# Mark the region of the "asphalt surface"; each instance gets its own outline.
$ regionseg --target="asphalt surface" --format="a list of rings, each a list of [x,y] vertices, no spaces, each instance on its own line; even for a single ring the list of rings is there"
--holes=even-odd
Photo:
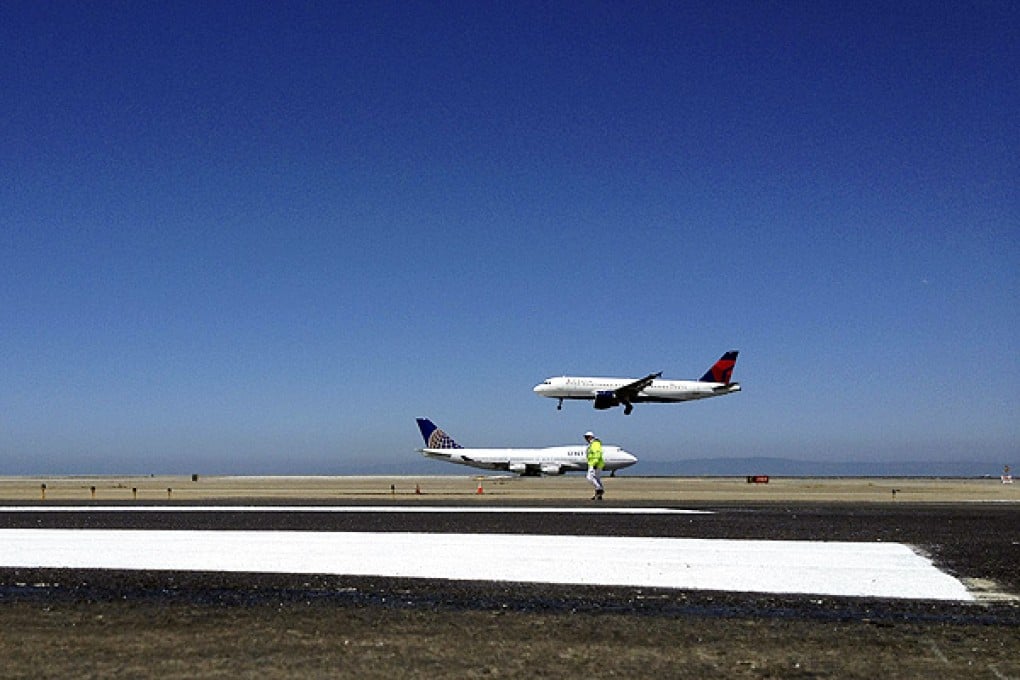
[[[944,505],[864,505],[796,503],[762,504],[684,504],[684,509],[709,510],[710,514],[658,515],[594,515],[563,513],[366,513],[192,511],[102,512],[0,512],[0,528],[266,530],[545,534],[705,538],[892,542],[912,544],[929,556],[940,568],[969,584],[986,582],[985,588],[1001,594],[1020,594],[1020,507],[1002,504]],[[323,576],[311,590],[316,598],[335,597],[366,601],[385,598],[388,591],[399,588],[408,604],[442,602],[453,608],[488,607],[498,600],[500,608],[562,610],[611,608],[615,611],[648,612],[704,608],[707,613],[764,616],[853,617],[864,611],[870,619],[922,618],[1020,623],[1020,608],[1009,601],[980,605],[899,601],[863,601],[859,598],[818,598],[664,591],[655,598],[639,597],[625,588],[603,588],[596,583],[588,588],[414,580],[361,579],[356,590],[346,587],[355,579]],[[79,582],[96,598],[106,591],[163,589],[171,578],[176,595],[207,599],[209,587],[220,597],[257,599],[273,589],[301,594],[309,578],[302,576],[264,576],[209,574],[125,573],[109,574],[97,570]],[[5,598],[38,596],[17,587],[29,577],[24,570],[0,569],[0,587]]]

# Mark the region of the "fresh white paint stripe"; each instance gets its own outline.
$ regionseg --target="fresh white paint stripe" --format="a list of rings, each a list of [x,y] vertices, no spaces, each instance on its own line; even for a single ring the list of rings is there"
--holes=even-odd
[[[571,507],[511,507],[489,506],[467,507],[437,506],[226,506],[0,506],[0,512],[15,513],[23,512],[29,513],[132,512],[234,512],[279,513],[302,512],[325,513],[440,513],[461,514],[484,513],[498,514],[521,513],[626,514],[654,515],[669,514],[714,514],[710,511],[649,507],[615,507],[611,506]]]
[[[0,534],[0,567],[28,567],[298,573],[603,585],[963,601],[974,599],[961,582],[939,570],[904,544],[874,543],[523,535],[335,532],[1,529]]]

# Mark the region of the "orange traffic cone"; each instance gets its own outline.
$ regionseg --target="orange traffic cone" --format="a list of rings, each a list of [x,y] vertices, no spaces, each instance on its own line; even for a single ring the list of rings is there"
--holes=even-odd
[[[482,483],[480,480],[476,491],[476,494],[482,494],[484,493]]]

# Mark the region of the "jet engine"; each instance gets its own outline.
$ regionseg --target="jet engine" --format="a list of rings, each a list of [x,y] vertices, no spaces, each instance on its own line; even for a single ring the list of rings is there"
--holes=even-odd
[[[560,475],[565,474],[561,466],[556,464],[542,464],[541,467],[541,473],[547,475]]]
[[[621,402],[612,391],[600,391],[596,393],[593,405],[595,409],[603,410],[619,406]]]
[[[518,474],[524,475],[527,471],[527,465],[523,463],[511,463],[508,467],[509,471],[513,473]]]

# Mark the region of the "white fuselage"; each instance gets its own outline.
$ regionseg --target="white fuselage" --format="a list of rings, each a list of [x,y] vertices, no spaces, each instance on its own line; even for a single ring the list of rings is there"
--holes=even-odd
[[[502,470],[520,474],[536,475],[541,474],[554,475],[572,471],[587,471],[586,445],[539,448],[427,448],[421,449],[422,454],[428,457],[490,470]],[[605,470],[611,472],[637,463],[636,457],[617,446],[603,446],[603,455]]]
[[[668,380],[656,379],[632,398],[632,402],[678,402],[713,397],[740,391],[740,386],[736,383],[719,383],[690,380]],[[633,378],[576,377],[565,376],[550,378],[534,387],[534,392],[545,397],[565,399],[579,399],[592,400],[601,392],[611,392],[634,382]]]

